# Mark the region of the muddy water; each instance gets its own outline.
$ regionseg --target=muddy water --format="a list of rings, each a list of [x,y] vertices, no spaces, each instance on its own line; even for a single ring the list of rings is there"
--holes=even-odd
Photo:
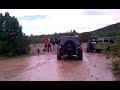
[[[79,60],[79,62],[75,57],[67,58],[69,57],[65,57],[61,60],[57,60],[56,54],[54,53],[46,53],[41,55],[27,56],[12,58],[8,60],[7,59],[5,60],[0,61],[0,80],[3,81],[111,81],[113,80],[113,76],[111,72],[110,66],[111,62],[108,58],[108,60],[106,60],[106,56],[102,53],[86,53],[84,49],[83,57],[83,61]]]

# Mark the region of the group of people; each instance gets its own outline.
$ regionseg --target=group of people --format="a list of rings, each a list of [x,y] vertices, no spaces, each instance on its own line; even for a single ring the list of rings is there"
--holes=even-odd
[[[51,51],[51,52],[56,50],[56,46],[55,48],[56,44],[56,43],[54,39],[53,40],[49,39],[45,39],[44,42],[44,51],[43,49],[44,52],[49,51],[47,52]]]
[[[53,52],[51,51],[56,51],[56,42],[53,38],[53,40],[49,39],[45,39],[43,43],[44,43],[44,47],[43,51],[46,52],[46,51],[51,52],[49,51]],[[40,46],[38,45],[36,45],[36,49],[38,54],[40,53]]]

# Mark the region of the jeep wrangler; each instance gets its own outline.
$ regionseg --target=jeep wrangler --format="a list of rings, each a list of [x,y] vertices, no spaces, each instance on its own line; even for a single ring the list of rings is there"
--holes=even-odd
[[[82,45],[80,40],[78,36],[62,36],[61,38],[60,36],[60,41],[57,48],[57,60],[61,60],[61,57],[65,55],[71,56],[72,55],[77,55],[78,56],[78,60],[82,60],[83,58],[83,54],[81,45]]]

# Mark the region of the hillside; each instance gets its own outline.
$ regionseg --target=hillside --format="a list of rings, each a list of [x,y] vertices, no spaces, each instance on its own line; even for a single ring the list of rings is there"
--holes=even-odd
[[[43,43],[43,41],[46,37],[46,39],[49,38],[54,39],[52,38],[57,39],[61,36],[69,36],[78,35],[82,41],[83,42],[87,42],[91,35],[92,36],[98,36],[109,37],[113,37],[117,35],[119,29],[120,23],[115,23],[117,24],[114,24],[101,28],[94,31],[88,32],[79,33],[74,30],[70,32],[62,33],[57,33],[45,35],[44,34],[42,35],[35,36],[31,35],[30,37],[31,41],[31,43],[35,44],[36,43]]]
[[[87,42],[88,40],[89,37],[90,39],[90,36],[96,36],[109,37],[115,37],[117,35],[120,25],[120,23],[116,23],[116,24],[109,25],[105,27],[98,29],[94,31],[81,33],[79,35],[83,42]]]
[[[94,31],[90,32],[92,33],[92,35],[105,36],[111,36],[109,37],[114,36],[116,36],[119,28],[120,27],[120,23],[115,23],[117,24],[114,24],[104,27],[100,29],[98,29]]]

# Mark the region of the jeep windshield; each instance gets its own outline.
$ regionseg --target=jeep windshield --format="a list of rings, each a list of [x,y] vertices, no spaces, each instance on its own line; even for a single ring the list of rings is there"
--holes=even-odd
[[[71,36],[64,36],[60,38],[60,45],[64,44],[66,41],[71,40],[75,42],[75,43],[79,43],[80,41],[79,37]]]

